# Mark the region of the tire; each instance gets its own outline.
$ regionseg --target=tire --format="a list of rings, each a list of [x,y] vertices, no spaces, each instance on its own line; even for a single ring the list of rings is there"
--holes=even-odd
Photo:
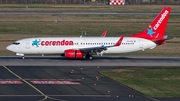
[[[88,59],[91,60],[93,60],[93,56],[91,54]]]
[[[93,60],[93,56],[88,54],[86,56],[87,61],[88,60]]]
[[[25,59],[24,55],[23,57],[22,55],[22,59]]]

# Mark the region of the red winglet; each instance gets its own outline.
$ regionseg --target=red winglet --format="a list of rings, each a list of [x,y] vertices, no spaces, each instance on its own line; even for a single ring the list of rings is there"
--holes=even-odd
[[[107,31],[106,29],[102,34],[101,37],[106,37]]]
[[[124,37],[124,35],[122,35],[118,41],[114,46],[120,46]]]

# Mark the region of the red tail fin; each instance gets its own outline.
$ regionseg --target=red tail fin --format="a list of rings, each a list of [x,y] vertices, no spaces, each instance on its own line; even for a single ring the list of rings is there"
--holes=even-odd
[[[130,37],[137,37],[149,39],[151,40],[162,39],[164,38],[164,34],[166,29],[166,27],[170,13],[171,8],[169,7],[164,7],[162,10],[157,16],[151,23],[143,32],[136,34],[135,34]]]

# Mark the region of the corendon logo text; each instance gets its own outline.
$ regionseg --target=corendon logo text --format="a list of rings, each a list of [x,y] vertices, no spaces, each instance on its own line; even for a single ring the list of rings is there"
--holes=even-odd
[[[162,15],[161,13],[161,17],[158,21],[154,27],[154,30],[158,30],[157,29],[165,18],[169,12],[167,11],[169,10],[165,10],[165,11]]]
[[[41,46],[69,46],[73,45],[73,41],[69,41],[63,40],[61,41],[41,41]]]
[[[38,39],[34,39],[36,40],[32,41],[32,46],[37,46],[35,47],[44,46],[72,46],[74,44],[73,41],[61,40],[63,41],[48,41],[50,40],[46,41]]]

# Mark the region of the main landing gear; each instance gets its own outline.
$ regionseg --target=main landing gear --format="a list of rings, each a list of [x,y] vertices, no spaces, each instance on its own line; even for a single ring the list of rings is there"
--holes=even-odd
[[[93,56],[88,54],[86,54],[86,59],[89,60],[93,60]]]

